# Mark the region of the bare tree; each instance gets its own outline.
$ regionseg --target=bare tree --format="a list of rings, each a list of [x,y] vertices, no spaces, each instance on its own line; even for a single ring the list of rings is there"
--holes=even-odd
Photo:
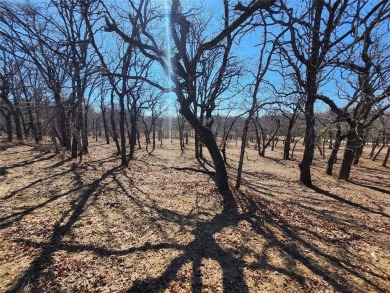
[[[321,92],[322,81],[329,76],[331,69],[330,64],[350,48],[351,36],[365,24],[375,12],[379,10],[388,1],[379,1],[374,4],[361,9],[360,5],[367,5],[360,1],[349,1],[345,0],[331,1],[314,0],[297,5],[296,2],[282,1],[283,14],[281,18],[274,16],[274,21],[287,29],[288,35],[286,41],[280,43],[280,51],[288,63],[299,85],[304,91],[305,98],[304,111],[306,122],[305,147],[303,156],[300,166],[300,181],[306,185],[312,185],[310,167],[313,160],[316,139],[314,105]],[[351,12],[360,11],[360,15],[355,15]]]
[[[171,79],[174,91],[180,105],[180,112],[197,132],[207,148],[213,160],[216,171],[216,180],[220,192],[226,195],[225,206],[233,203],[230,193],[226,168],[209,124],[203,125],[190,107],[197,101],[196,81],[198,77],[198,69],[201,62],[207,52],[218,47],[224,52],[217,76],[214,89],[210,98],[206,116],[212,122],[212,112],[222,86],[229,58],[233,34],[243,24],[258,10],[270,7],[274,1],[254,1],[234,20],[230,23],[230,12],[228,1],[224,1],[224,26],[210,41],[204,41],[198,45],[193,54],[189,51],[188,38],[190,31],[196,29],[191,24],[189,17],[185,15],[178,0],[173,0],[170,15],[170,26],[173,43],[172,48],[175,52],[170,52],[168,59],[165,48],[158,47],[158,43],[150,30],[152,20],[158,16],[150,11],[151,1],[142,1],[138,6],[132,5],[132,12],[128,15],[134,34],[130,35],[125,33],[118,25],[114,18],[106,11],[106,30],[114,32],[126,42],[139,49],[146,57],[159,63]],[[162,86],[155,83],[155,87],[165,90]]]

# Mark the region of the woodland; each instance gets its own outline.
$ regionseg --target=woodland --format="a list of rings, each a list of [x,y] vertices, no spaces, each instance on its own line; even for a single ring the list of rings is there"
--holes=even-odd
[[[139,0],[52,0],[32,1],[0,1],[0,292],[390,292],[390,1],[386,0],[247,0],[243,1]]]

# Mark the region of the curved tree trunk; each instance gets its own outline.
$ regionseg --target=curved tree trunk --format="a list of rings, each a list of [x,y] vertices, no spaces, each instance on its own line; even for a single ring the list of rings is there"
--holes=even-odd
[[[228,182],[228,176],[224,162],[221,154],[218,148],[216,141],[212,132],[209,128],[207,128],[200,123],[196,116],[192,113],[190,109],[182,106],[181,108],[181,112],[194,129],[200,134],[204,141],[204,143],[207,148],[214,163],[216,174],[216,180],[219,192],[225,196],[231,193]],[[224,201],[224,205],[229,205],[234,204],[234,200],[233,196],[227,198],[230,200]]]

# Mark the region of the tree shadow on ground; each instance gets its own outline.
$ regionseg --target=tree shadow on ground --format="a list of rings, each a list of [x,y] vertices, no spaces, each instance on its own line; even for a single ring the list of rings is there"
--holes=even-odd
[[[390,218],[390,215],[387,215],[387,214],[380,211],[377,211],[357,203],[351,201],[337,195],[331,193],[327,191],[315,186],[311,186],[310,188],[314,191],[320,194],[322,194],[336,200],[354,207],[365,211],[383,216],[387,218]]]
[[[223,292],[250,292],[245,274],[246,269],[270,272],[276,272],[291,279],[304,290],[310,290],[304,275],[298,268],[298,262],[316,276],[340,292],[365,292],[365,287],[359,287],[359,282],[378,292],[386,292],[386,288],[372,281],[372,275],[386,282],[386,277],[378,275],[351,262],[343,257],[343,253],[347,253],[347,248],[343,248],[337,256],[316,245],[315,241],[301,235],[302,230],[286,220],[271,207],[271,201],[267,201],[271,194],[271,187],[255,190],[256,197],[243,192],[226,193],[222,195],[225,205],[221,212],[209,220],[193,223],[191,216],[181,214],[159,206],[158,202],[142,201],[128,191],[127,187],[117,178],[118,171],[124,168],[116,167],[107,171],[98,179],[89,184],[83,184],[78,169],[74,169],[77,188],[68,192],[81,192],[54,226],[50,240],[46,243],[38,243],[24,239],[15,240],[42,250],[30,266],[11,288],[9,292],[20,292],[28,285],[33,292],[43,291],[37,280],[46,274],[45,270],[51,263],[55,251],[64,250],[71,253],[83,251],[90,251],[102,256],[128,255],[137,252],[157,251],[168,248],[179,250],[182,254],[172,259],[161,275],[135,281],[126,292],[156,292],[167,288],[171,281],[177,280],[179,270],[188,263],[192,263],[192,271],[191,284],[193,292],[202,292],[203,284],[201,266],[204,259],[214,260],[221,266]],[[113,178],[119,193],[125,196],[146,215],[151,208],[162,219],[182,225],[195,224],[192,233],[194,239],[187,244],[165,243],[147,244],[122,250],[114,250],[89,244],[78,244],[64,243],[64,238],[85,211],[89,200],[94,201],[106,186],[102,182],[109,176]],[[257,235],[266,241],[256,262],[248,263],[242,257],[249,253],[244,246],[234,249],[224,249],[216,238],[217,234],[228,227],[236,227],[243,222],[248,223]],[[312,190],[365,212],[375,213],[386,217],[386,215],[313,186]],[[271,249],[276,249],[286,257],[286,264],[280,265],[274,263],[266,256]],[[328,238],[320,232],[306,229],[313,237],[328,246],[334,244],[334,239]],[[15,220],[48,203],[47,202],[12,216]],[[318,211],[303,205],[298,208],[317,216],[321,215]],[[329,214],[329,221],[335,223],[340,220],[336,214]],[[133,181],[128,177],[129,184],[134,185]],[[256,177],[261,175],[247,173]],[[57,200],[54,196],[50,201]],[[347,241],[354,241],[353,237]],[[359,279],[354,283],[352,279]]]
[[[378,186],[369,185],[353,181],[351,183],[359,186],[371,189],[375,191],[376,191],[386,194],[390,195],[390,190],[377,187]]]
[[[92,196],[97,196],[102,188],[101,182],[120,168],[116,167],[109,170],[103,174],[101,178],[97,179],[90,184],[86,185],[79,196],[71,202],[70,207],[61,217],[56,223],[53,228],[53,232],[51,238],[47,244],[43,246],[41,251],[37,258],[33,261],[31,265],[15,283],[9,291],[10,292],[21,292],[29,284],[31,292],[42,292],[42,289],[36,281],[44,274],[44,269],[51,263],[51,259],[55,251],[57,251],[61,246],[61,242],[64,236],[69,233],[72,227],[79,218],[83,212],[87,202]],[[52,198],[50,201],[56,200],[59,196],[64,196],[64,194]],[[31,211],[27,210],[20,215],[22,216]],[[35,209],[44,205],[42,204],[33,208]],[[77,189],[81,189],[80,185]],[[73,190],[67,193],[75,191]]]

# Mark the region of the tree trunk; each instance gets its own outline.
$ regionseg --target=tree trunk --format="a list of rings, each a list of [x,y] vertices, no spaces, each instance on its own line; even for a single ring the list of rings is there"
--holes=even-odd
[[[315,125],[314,108],[314,104],[315,100],[308,97],[305,106],[306,133],[305,134],[304,146],[305,146],[302,160],[299,165],[300,171],[300,181],[307,186],[312,186],[311,169],[311,165],[314,157],[315,141],[316,143],[315,134]]]
[[[119,97],[120,113],[120,126],[119,124],[120,131],[121,151],[121,165],[123,166],[127,166],[126,151],[126,144],[125,125],[125,109],[124,98],[124,94],[121,94]]]
[[[12,142],[13,138],[12,121],[11,117],[11,113],[9,112],[7,113],[3,112],[6,122],[7,139],[8,142]]]
[[[130,116],[130,159],[132,159],[134,158],[135,146],[137,142],[138,131],[137,130],[137,118],[135,113],[134,115],[134,110],[132,110],[132,112]]]
[[[114,94],[112,91],[111,96],[111,112],[110,116],[111,124],[112,136],[114,141],[116,145],[117,151],[116,155],[119,155],[121,152],[121,150],[118,138],[116,126],[115,119],[115,115],[114,98]]]
[[[384,159],[382,166],[386,167],[388,160],[388,159],[390,155],[390,145],[387,150],[387,152]]]
[[[372,160],[375,161],[376,161],[376,160],[378,156],[381,152],[385,146],[385,141],[383,141],[383,143],[379,150],[378,151],[375,155]]]
[[[156,132],[155,121],[152,121],[152,153],[155,150],[156,146]]]
[[[56,132],[54,127],[53,125],[50,131],[50,132],[51,139],[54,147],[54,152],[57,153],[59,153],[58,144],[57,146],[56,136],[55,132]]]
[[[29,124],[33,134],[35,142],[38,143],[39,143],[40,140],[39,139],[38,133],[34,123],[33,114],[30,102],[29,101],[26,103],[28,115],[29,120]]]
[[[331,175],[332,175],[333,171],[333,166],[337,159],[337,154],[340,146],[341,140],[341,128],[339,124],[337,126],[337,130],[335,140],[331,154],[328,160],[326,172],[326,174]]]
[[[331,129],[328,130],[329,142],[328,149],[333,149],[333,134]]]
[[[214,163],[216,174],[216,180],[219,192],[224,195],[225,200],[223,205],[226,207],[234,204],[234,199],[231,194],[228,182],[228,176],[224,162],[220,152],[219,151],[216,141],[211,130],[202,125],[197,118],[191,111],[189,108],[181,106],[181,112],[194,129],[201,135],[207,148]]]
[[[88,118],[89,106],[86,105],[84,108],[84,114],[83,112],[84,122],[84,127],[85,131],[86,143],[87,147],[89,145],[88,140],[89,131],[88,124]],[[95,126],[99,125],[98,124],[96,120],[96,124]],[[94,129],[92,126],[92,134]]]
[[[248,116],[245,122],[243,130],[241,147],[239,160],[239,164],[238,166],[236,183],[235,188],[238,190],[240,188],[242,175],[242,171],[244,159],[245,150],[246,146],[247,134],[248,132],[250,119],[252,118],[252,111],[250,111]]]
[[[88,154],[88,142],[87,135],[86,124],[85,126],[86,121],[84,121],[84,115],[83,110],[82,97],[79,98],[78,106],[78,110],[77,108],[78,113],[80,129],[80,131],[82,146],[79,147],[82,148],[82,153],[84,154]]]
[[[61,140],[62,145],[68,150],[70,150],[71,145],[70,141],[69,132],[69,127],[64,107],[62,103],[61,98],[60,92],[54,92],[54,97],[56,104],[58,112],[58,117],[57,115],[58,123],[60,128]]]
[[[108,127],[106,119],[106,111],[105,107],[101,107],[103,122],[104,129],[106,141],[106,145],[107,144],[111,143],[109,141],[109,134]]]
[[[340,179],[348,181],[354,157],[354,155],[356,135],[355,127],[352,127],[349,131],[347,135],[347,140],[345,148],[344,153],[339,172],[338,177],[338,179]]]
[[[353,162],[354,165],[357,165],[359,162],[359,160],[363,153],[364,144],[363,131],[363,124],[361,123],[360,122],[357,126],[357,134],[355,144],[355,156]]]
[[[294,125],[294,121],[290,119],[286,135],[285,140],[284,148],[283,159],[290,159],[290,155],[291,141],[291,132]]]
[[[72,139],[71,154],[71,158],[77,158],[78,152],[77,153],[78,149],[78,142],[77,138],[75,134],[73,134]]]
[[[379,143],[379,141],[377,138],[372,144],[372,148],[370,153],[369,156],[371,158],[372,158],[375,152],[375,150]]]
[[[37,101],[35,101],[35,106],[36,104],[35,111],[37,123],[37,135],[40,142],[42,139],[43,134],[42,131],[42,127],[40,111],[38,106],[37,105]]]
[[[139,149],[143,148],[141,146],[141,142],[140,138],[141,136],[139,131],[137,128],[136,133],[136,135],[138,143],[138,149]]]
[[[22,120],[22,116],[20,111],[18,99],[16,98],[15,97],[13,105],[12,102],[9,102],[10,109],[12,114],[14,118],[15,127],[17,139],[21,141],[23,140],[22,121],[24,126],[24,121]]]

